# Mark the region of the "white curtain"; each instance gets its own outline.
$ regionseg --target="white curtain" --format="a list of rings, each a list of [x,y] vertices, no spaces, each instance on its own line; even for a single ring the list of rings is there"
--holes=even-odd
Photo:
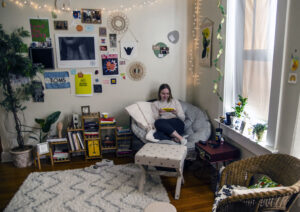
[[[269,105],[272,70],[272,64],[274,48],[275,24],[277,0],[227,0],[227,7],[226,36],[225,63],[224,96],[224,111],[227,112],[234,110],[232,108],[237,103],[239,94],[244,97],[248,97],[248,103],[245,109],[253,120],[262,120],[267,121]]]

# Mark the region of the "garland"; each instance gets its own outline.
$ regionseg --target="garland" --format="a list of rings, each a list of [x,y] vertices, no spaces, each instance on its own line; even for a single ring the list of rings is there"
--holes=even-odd
[[[222,18],[217,31],[217,38],[219,45],[219,50],[216,58],[213,62],[215,67],[218,74],[218,76],[216,80],[213,80],[214,86],[213,93],[215,93],[218,97],[221,102],[223,102],[223,98],[220,94],[219,89],[219,83],[222,79],[224,74],[223,73],[220,68],[218,63],[220,58],[224,51],[223,40],[223,38],[221,34],[222,28],[223,23],[224,25],[226,15],[225,12],[223,5],[221,4],[221,0],[218,0],[218,8],[220,9],[222,16]]]

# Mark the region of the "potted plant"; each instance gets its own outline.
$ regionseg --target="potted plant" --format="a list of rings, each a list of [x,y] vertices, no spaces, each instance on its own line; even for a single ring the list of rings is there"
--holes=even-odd
[[[26,106],[22,106],[22,102],[29,100],[32,94],[32,89],[31,81],[36,74],[42,71],[40,66],[34,66],[29,58],[22,53],[27,52],[27,46],[23,43],[22,39],[29,36],[29,32],[21,28],[17,29],[10,34],[7,34],[3,29],[2,25],[0,25],[0,88],[2,93],[0,101],[0,105],[8,112],[12,112],[15,123],[15,128],[17,136],[17,140],[18,146],[11,149],[10,154],[11,152],[14,163],[17,167],[24,167],[32,165],[32,146],[28,146],[24,144],[24,139],[22,135],[22,129],[21,122],[18,116],[18,112],[26,110]],[[12,82],[14,78],[27,78],[29,82],[19,85]]]
[[[253,126],[253,131],[252,133],[256,135],[257,139],[257,141],[261,141],[265,130],[267,129],[267,124],[264,124],[258,123],[254,125]]]
[[[31,138],[35,140],[40,142],[40,143],[44,142],[46,138],[47,138],[52,125],[53,124],[57,121],[61,113],[60,111],[57,111],[50,114],[50,115],[45,118],[47,119],[40,119],[36,118],[35,121],[39,126],[38,128],[36,127],[29,127],[33,129],[37,129],[39,130],[39,133],[35,133],[34,131],[27,131],[32,133],[36,136],[29,136],[29,138]],[[25,126],[28,127],[30,126]]]
[[[233,123],[233,125],[236,130],[240,130],[241,125],[245,125],[245,121],[243,120],[241,120],[242,115],[245,116],[246,116],[246,114],[244,110],[245,105],[246,106],[248,98],[244,98],[240,95],[238,95],[239,99],[239,102],[235,104],[237,105],[234,108],[233,106],[234,111],[234,115],[235,115]]]

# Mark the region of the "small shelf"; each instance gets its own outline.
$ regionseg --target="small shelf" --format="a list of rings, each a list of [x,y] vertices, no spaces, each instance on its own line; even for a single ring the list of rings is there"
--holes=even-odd
[[[116,147],[101,147],[102,150],[116,150],[118,148]]]
[[[117,127],[115,126],[102,126],[101,125],[100,130],[116,129],[115,128]]]
[[[53,162],[56,163],[66,162],[70,162],[70,159],[53,159]]]

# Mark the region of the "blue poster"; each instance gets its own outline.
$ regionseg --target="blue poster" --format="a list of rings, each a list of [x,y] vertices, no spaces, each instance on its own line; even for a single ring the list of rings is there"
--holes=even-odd
[[[46,89],[57,89],[70,88],[69,76],[69,72],[65,71],[66,72],[45,72],[44,75],[45,81],[45,85]]]

